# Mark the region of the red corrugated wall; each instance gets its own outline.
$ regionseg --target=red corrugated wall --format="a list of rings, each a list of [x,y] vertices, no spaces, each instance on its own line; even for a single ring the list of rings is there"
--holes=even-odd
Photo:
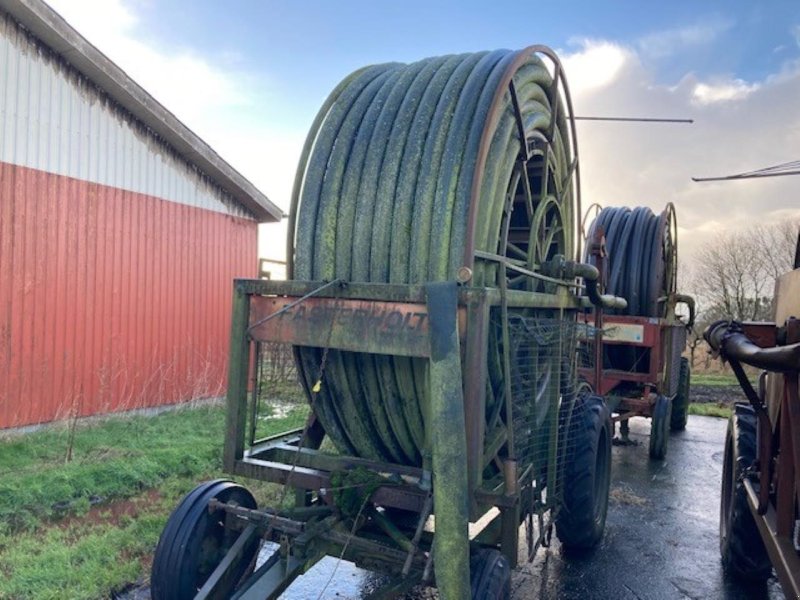
[[[241,218],[71,178],[0,162],[0,429],[66,418],[75,412],[81,416],[160,405],[223,394],[225,384],[233,277],[254,277],[257,263],[257,223]]]

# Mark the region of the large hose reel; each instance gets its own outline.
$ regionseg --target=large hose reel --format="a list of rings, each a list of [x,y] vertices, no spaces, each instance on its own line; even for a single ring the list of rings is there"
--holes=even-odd
[[[472,285],[537,290],[536,280],[503,267],[500,258],[532,272],[555,255],[575,256],[575,222],[580,210],[574,124],[569,97],[560,63],[549,49],[536,46],[515,52],[505,50],[431,58],[408,64],[390,63],[366,67],[351,74],[336,87],[318,113],[307,138],[296,177],[290,214],[289,278],[313,281],[340,279],[353,282],[412,284],[455,279],[459,268],[471,268]],[[424,360],[330,350],[325,358],[325,379],[312,408],[339,450],[366,458],[419,466],[425,453],[426,367]],[[490,340],[486,414],[496,414],[503,390],[497,335]],[[310,398],[323,359],[324,349],[296,348],[298,369]],[[320,331],[321,347],[326,333]]]

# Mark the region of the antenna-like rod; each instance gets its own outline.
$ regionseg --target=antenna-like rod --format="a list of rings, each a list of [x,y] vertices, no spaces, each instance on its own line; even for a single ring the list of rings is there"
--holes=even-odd
[[[752,171],[732,175],[712,177],[692,177],[692,181],[697,182],[720,181],[727,181],[743,179],[750,179],[796,175],[800,175],[800,160],[780,164]]]
[[[595,121],[633,122],[660,123],[683,123],[690,124],[695,121],[692,119],[681,119],[659,118],[631,117],[608,117],[586,116],[575,116],[574,120]]]

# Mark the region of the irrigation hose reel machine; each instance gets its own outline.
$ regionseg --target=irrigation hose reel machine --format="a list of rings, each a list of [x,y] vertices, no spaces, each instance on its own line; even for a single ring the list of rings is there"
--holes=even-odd
[[[665,459],[671,431],[683,430],[687,425],[691,369],[688,358],[682,356],[686,345],[687,331],[695,324],[695,302],[692,297],[677,292],[678,246],[676,212],[671,202],[657,215],[649,207],[607,207],[600,210],[588,229],[584,259],[598,268],[603,289],[606,293],[627,298],[627,307],[583,316],[584,321],[593,325],[598,336],[598,352],[592,368],[584,367],[579,370],[596,392],[603,395],[614,415],[613,420],[620,423],[620,436],[614,442],[632,444],[628,437],[628,422],[633,416],[650,418],[649,456],[655,460]],[[687,319],[681,318],[676,310],[679,305],[686,305]]]
[[[443,598],[491,598],[507,596],[511,568],[517,563],[520,527],[524,522],[530,557],[549,542],[553,528],[566,548],[591,548],[602,536],[608,499],[611,429],[608,406],[577,375],[593,339],[578,316],[590,309],[626,307],[624,299],[601,293],[598,268],[579,262],[581,240],[576,238],[580,191],[574,116],[562,65],[550,48],[535,45],[520,51],[494,51],[364,67],[344,79],[328,97],[310,129],[296,177],[289,220],[288,281],[236,280],[234,286],[224,467],[231,475],[278,483],[295,503],[259,508],[250,491],[229,481],[207,482],[189,493],[168,520],[153,560],[153,598],[276,598],[295,577],[327,554],[388,574],[382,594],[393,595],[417,583],[436,584]],[[255,433],[263,404],[257,394],[260,348],[273,343],[291,344],[311,413],[305,427],[261,440]],[[277,543],[277,550],[265,560],[257,560],[262,539]]]

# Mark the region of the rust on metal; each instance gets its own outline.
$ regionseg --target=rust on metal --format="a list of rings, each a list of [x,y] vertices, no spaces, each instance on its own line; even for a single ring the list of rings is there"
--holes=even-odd
[[[278,312],[293,302],[296,298],[254,296],[251,301],[251,337],[256,340],[279,342],[302,346],[317,347],[328,346],[343,350],[356,351],[390,355],[428,357],[430,353],[428,312],[424,304],[319,298],[311,298],[285,311],[274,319],[263,321],[267,317]],[[465,329],[466,317],[462,309],[460,313],[461,331]]]

